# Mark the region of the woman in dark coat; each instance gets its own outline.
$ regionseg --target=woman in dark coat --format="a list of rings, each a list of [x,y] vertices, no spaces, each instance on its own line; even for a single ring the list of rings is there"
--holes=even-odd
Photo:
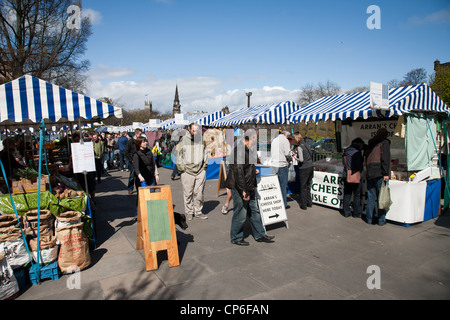
[[[141,136],[137,138],[135,143],[136,151],[133,156],[133,164],[135,172],[135,176],[140,180],[141,186],[154,186],[158,184],[159,180],[159,175],[152,150],[148,148],[148,142],[146,138]]]
[[[342,161],[343,161],[344,168],[343,175],[344,187],[343,210],[343,214],[345,217],[349,217],[351,213],[350,206],[352,195],[354,196],[353,205],[353,217],[357,218],[361,217],[362,212],[361,197],[361,183],[351,182],[350,184],[347,180],[347,170],[351,170],[351,174],[360,173],[363,171],[363,158],[362,151],[365,145],[363,140],[361,138],[357,138],[352,141],[351,146],[344,150],[343,157]]]
[[[387,139],[388,135],[388,131],[384,128],[380,128],[374,137],[370,140],[365,154],[366,162],[367,190],[368,195],[366,207],[366,221],[368,224],[372,224],[374,210],[378,207],[378,199],[381,186],[383,182],[387,182],[390,177],[390,166],[391,162],[390,149],[390,141]],[[386,222],[386,210],[378,210],[378,225],[384,225]]]

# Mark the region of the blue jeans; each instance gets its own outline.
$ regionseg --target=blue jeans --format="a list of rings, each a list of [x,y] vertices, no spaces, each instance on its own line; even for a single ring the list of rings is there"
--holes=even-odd
[[[366,217],[367,223],[372,224],[374,210],[377,209],[378,215],[378,224],[381,225],[386,222],[386,210],[382,210],[378,209],[378,200],[380,189],[384,179],[382,178],[378,178],[367,180],[367,193],[368,195],[366,207]]]
[[[256,239],[263,237],[266,233],[262,222],[256,197],[256,191],[250,191],[250,201],[244,201],[239,193],[236,189],[231,189],[231,191],[233,202],[233,215],[231,225],[230,236],[232,244],[233,243],[244,239],[243,227],[247,217],[247,212],[250,211],[250,215],[249,219],[252,231],[253,237]]]
[[[277,174],[283,199],[284,201],[284,205],[286,208],[287,204],[287,189],[288,181],[289,167],[275,167],[271,169],[274,174]]]
[[[126,169],[128,169],[128,161],[125,155],[125,152],[120,150],[119,149],[119,154],[120,166],[119,170],[123,170],[125,166]]]

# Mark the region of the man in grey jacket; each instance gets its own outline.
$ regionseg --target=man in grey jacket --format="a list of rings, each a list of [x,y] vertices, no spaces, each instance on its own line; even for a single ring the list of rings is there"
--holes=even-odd
[[[200,127],[197,124],[193,123],[189,125],[188,132],[181,139],[178,146],[177,167],[178,170],[181,174],[181,179],[183,187],[183,191],[185,206],[185,213],[188,220],[192,220],[193,217],[204,219],[202,220],[209,218],[202,213],[204,198],[204,191],[206,180],[206,172],[208,161],[208,155],[205,144],[202,138]]]

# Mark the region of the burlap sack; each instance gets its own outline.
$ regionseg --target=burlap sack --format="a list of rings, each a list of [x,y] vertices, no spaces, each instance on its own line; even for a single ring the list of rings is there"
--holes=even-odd
[[[19,290],[18,283],[14,275],[13,271],[8,262],[4,254],[0,252],[0,300],[5,300],[15,295]]]
[[[48,249],[52,248],[56,246],[56,237],[52,236],[41,236],[40,239],[40,249]],[[36,251],[37,249],[37,238],[34,238],[30,240],[29,244],[32,251]]]
[[[42,264],[47,264],[56,261],[58,257],[58,248],[56,244],[56,237],[50,236],[45,236],[40,238],[40,251],[39,258],[40,256],[39,263]],[[37,263],[37,238],[30,239],[30,249],[32,250],[33,260]]]
[[[0,242],[11,241],[12,241],[16,240],[22,236],[21,233],[20,229],[13,226],[9,226],[11,227],[2,228],[2,229],[0,232]]]
[[[0,234],[0,252],[4,253],[9,265],[13,269],[17,269],[30,262],[30,257],[23,239],[20,229],[15,227],[16,226],[12,226],[8,228],[3,228]]]
[[[83,223],[79,223],[79,224],[67,226],[56,230],[57,237],[61,244],[58,261],[58,264],[62,272],[69,272],[74,271],[75,267],[78,267],[81,271],[90,265],[91,261],[89,249],[89,242],[83,231]]]
[[[61,213],[56,217],[55,224],[55,229],[64,227],[80,223],[81,221],[81,213],[77,211],[69,211]]]
[[[9,226],[14,226],[19,223],[15,215],[0,215],[0,230],[2,230],[4,228],[11,227]]]
[[[54,217],[49,210],[40,210],[40,236],[53,236],[53,223]],[[31,210],[24,215],[24,227],[26,234],[33,237],[37,237],[37,232],[38,216],[37,214],[38,210]]]

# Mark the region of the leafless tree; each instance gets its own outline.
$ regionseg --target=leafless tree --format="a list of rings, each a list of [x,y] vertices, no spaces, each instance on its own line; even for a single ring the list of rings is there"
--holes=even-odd
[[[360,87],[356,87],[352,89],[346,91],[345,93],[348,94],[360,92],[363,92],[370,91],[370,88],[367,86],[362,86]]]
[[[423,68],[416,68],[418,69],[414,69],[409,72],[405,74],[403,80],[399,81],[400,80],[394,79],[390,80],[387,84],[388,84],[390,88],[395,88],[420,84],[426,82],[428,78],[426,70]]]
[[[427,81],[427,73],[425,69],[423,68],[418,68],[412,70],[406,74],[405,75],[403,81],[401,82],[401,86],[408,86],[415,85],[423,83]]]
[[[311,82],[302,87],[301,90],[300,96],[298,101],[300,106],[305,106],[323,97],[328,96],[332,96],[337,95],[341,93],[341,88],[337,84],[329,80],[324,83],[319,82],[317,86],[315,86]]]
[[[78,92],[83,91],[86,78],[83,75],[89,66],[89,61],[81,59],[86,49],[86,44],[91,32],[91,25],[89,19],[76,14],[81,12],[81,1],[65,0],[0,0],[0,81],[7,82],[28,74]],[[68,22],[78,18],[79,25],[70,26]],[[79,11],[68,10],[71,5],[76,5]]]

